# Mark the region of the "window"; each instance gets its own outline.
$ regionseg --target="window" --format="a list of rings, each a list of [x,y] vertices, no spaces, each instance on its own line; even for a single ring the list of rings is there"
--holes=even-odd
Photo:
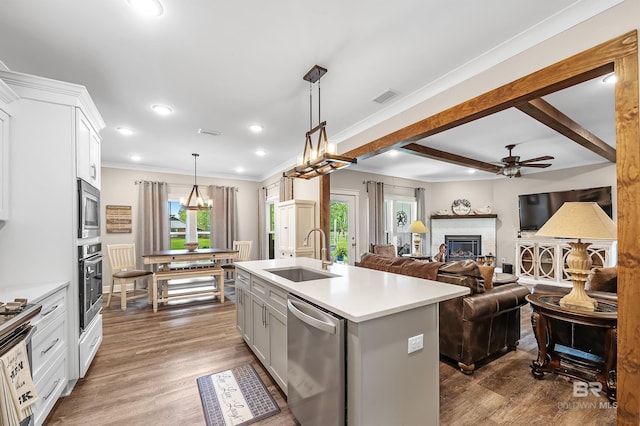
[[[170,249],[184,249],[184,243],[188,241],[198,240],[200,248],[210,248],[210,210],[187,211],[181,206],[179,201],[169,200],[170,222]]]
[[[417,218],[417,205],[415,197],[399,196],[390,195],[385,197],[385,232],[387,239],[386,243],[393,243],[396,247],[397,255],[410,254],[412,250],[412,236],[408,229],[410,225]]]

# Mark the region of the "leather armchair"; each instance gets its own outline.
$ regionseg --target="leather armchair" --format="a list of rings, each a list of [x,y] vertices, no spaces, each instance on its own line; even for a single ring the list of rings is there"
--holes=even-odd
[[[439,303],[439,323],[440,327],[439,336],[440,354],[457,362],[461,371],[466,374],[472,374],[475,369],[475,364],[484,359],[508,350],[513,350],[517,347],[520,337],[520,307],[527,303],[525,297],[529,292],[528,288],[515,283],[495,287],[482,293],[475,293]],[[450,282],[455,279],[439,273],[438,281]]]

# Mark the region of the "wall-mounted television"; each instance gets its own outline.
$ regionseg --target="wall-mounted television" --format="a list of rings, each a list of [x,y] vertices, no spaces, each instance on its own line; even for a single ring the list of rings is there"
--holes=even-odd
[[[597,202],[604,211],[613,219],[612,198],[612,186],[600,187],[553,192],[519,195],[519,209],[520,231],[535,231],[540,229],[544,224],[562,205],[565,202],[571,201],[576,202]]]

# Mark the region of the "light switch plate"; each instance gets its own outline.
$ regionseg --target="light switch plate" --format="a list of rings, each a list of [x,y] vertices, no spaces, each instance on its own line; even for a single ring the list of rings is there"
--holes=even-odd
[[[409,338],[408,341],[408,352],[409,354],[417,351],[423,349],[423,334],[421,334]]]

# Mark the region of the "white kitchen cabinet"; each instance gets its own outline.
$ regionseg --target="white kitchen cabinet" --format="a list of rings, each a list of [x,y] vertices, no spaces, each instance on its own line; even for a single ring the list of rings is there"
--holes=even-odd
[[[311,235],[307,246],[303,245],[303,241],[309,230],[315,227],[315,202],[310,200],[292,200],[279,203],[278,208],[278,231],[277,235],[278,247],[278,258],[299,257],[314,257],[315,251],[315,233]]]
[[[9,217],[9,145],[10,141],[9,138],[10,134],[9,130],[10,120],[9,122],[10,117],[4,110],[0,109],[0,190],[0,220],[7,220]]]
[[[100,150],[101,140],[98,133],[93,127],[81,109],[76,108],[76,175],[100,190],[101,180],[101,154]]]
[[[6,287],[13,286],[22,289],[18,293],[28,293],[39,282],[69,282],[64,325],[67,350],[63,358],[50,359],[52,363],[62,362],[67,365],[60,369],[46,367],[47,374],[57,375],[54,371],[64,371],[67,381],[61,384],[65,393],[70,392],[86,365],[80,366],[78,254],[78,245],[83,242],[75,237],[78,228],[77,153],[78,120],[89,123],[89,142],[93,131],[95,148],[97,132],[106,126],[85,86],[32,75],[0,69],[0,108],[10,115],[9,186],[10,204],[10,219],[0,230],[0,294],[6,294]],[[32,259],[24,254],[33,251],[34,241],[37,241],[38,249],[46,253],[34,269]],[[100,151],[94,150],[94,163],[99,174],[99,164],[95,157]],[[34,195],[33,188],[45,187]],[[45,395],[51,389],[41,388]],[[42,384],[43,376],[39,376],[38,383]],[[87,163],[91,164],[91,151]],[[93,332],[100,334],[97,328]]]
[[[236,293],[237,325],[237,329],[247,344],[251,345],[253,337],[252,310],[250,284],[250,277],[248,273],[237,268],[236,273],[235,289]]]
[[[251,276],[251,304],[253,335],[251,343],[247,342],[261,362],[286,395],[287,392],[287,320],[286,307],[287,293],[258,278]]]
[[[567,269],[566,259],[572,249],[568,243],[575,240],[533,238],[521,238],[516,241],[517,274],[521,283],[540,283],[570,286],[571,282]],[[582,240],[592,244],[586,249],[592,260],[592,267],[609,267],[617,264],[617,242],[608,240]]]
[[[36,330],[32,338],[31,361],[32,376],[39,398],[34,407],[34,415],[35,425],[41,425],[62,393],[68,381],[67,364],[68,341],[67,334],[67,285],[41,300],[36,301],[42,305],[40,313],[31,322]]]

